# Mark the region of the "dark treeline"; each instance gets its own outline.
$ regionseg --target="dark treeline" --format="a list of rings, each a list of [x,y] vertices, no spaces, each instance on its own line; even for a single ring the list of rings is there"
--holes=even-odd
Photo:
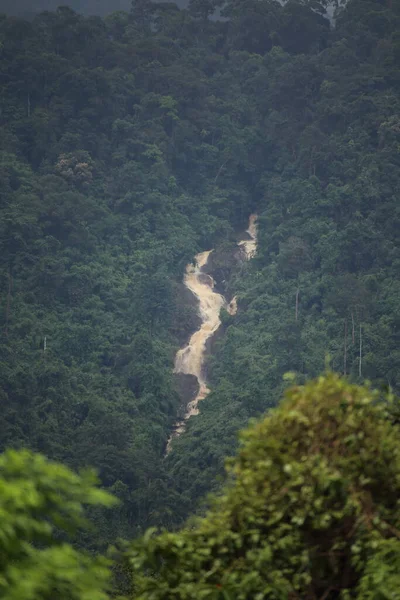
[[[234,452],[237,430],[277,402],[282,390],[284,372],[295,371],[300,380],[321,372],[328,354],[333,368],[356,379],[369,378],[379,385],[399,388],[400,252],[395,242],[400,230],[399,177],[400,1],[352,0],[338,12],[333,29],[319,3],[231,0],[222,7],[227,21],[209,21],[216,5],[209,0],[192,0],[189,10],[179,10],[175,4],[137,0],[129,13],[117,12],[105,18],[84,17],[65,7],[38,15],[30,21],[0,16],[0,189],[1,447],[28,447],[75,468],[90,465],[97,467],[103,484],[124,502],[118,510],[98,518],[100,535],[89,543],[101,545],[118,535],[132,535],[149,524],[176,526],[191,512],[222,471],[224,455]],[[233,272],[228,287],[240,297],[237,316],[223,315],[223,329],[208,367],[213,390],[166,460],[163,452],[180,404],[172,373],[174,355],[196,322],[195,312],[186,301],[180,281],[187,263],[197,251],[232,242],[254,209],[259,215],[259,248],[257,258]]]
[[[55,11],[60,5],[67,6],[80,13],[88,15],[97,15],[104,16],[116,11],[123,10],[129,10],[131,5],[131,0],[65,0],[63,3],[58,0],[0,0],[0,11],[10,15],[28,18],[31,18],[44,11]]]

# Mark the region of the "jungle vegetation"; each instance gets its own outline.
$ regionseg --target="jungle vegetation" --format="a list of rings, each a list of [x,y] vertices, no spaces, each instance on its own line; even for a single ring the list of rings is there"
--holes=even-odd
[[[304,385],[292,385],[278,408],[243,432],[239,455],[228,463],[228,480],[221,492],[210,501],[211,507],[203,518],[192,519],[181,531],[157,533],[151,529],[141,538],[112,550],[107,558],[76,549],[64,538],[88,526],[84,516],[84,505],[111,506],[114,499],[98,488],[92,474],[76,475],[64,467],[27,451],[9,450],[0,457],[0,596],[6,600],[104,600],[117,597],[121,600],[255,600],[321,600],[372,600],[397,598],[400,581],[399,498],[400,488],[400,432],[397,418],[398,406],[392,394],[372,391],[370,387],[352,384],[337,375],[328,373]]]
[[[211,20],[216,4],[210,0],[192,0],[186,10],[173,3],[135,0],[129,12],[118,11],[106,17],[85,17],[64,6],[28,20],[0,15],[0,449],[29,449],[74,469],[96,467],[102,487],[121,501],[114,510],[90,509],[97,529],[79,537],[81,547],[102,550],[118,537],[135,537],[150,526],[178,527],[198,509],[202,497],[221,485],[225,456],[236,453],[238,430],[277,404],[287,384],[282,375],[294,371],[300,384],[324,370],[327,355],[332,368],[360,384],[366,377],[376,386],[399,390],[400,262],[399,237],[400,135],[400,0],[351,0],[337,10],[334,22],[326,18],[324,3],[295,0],[228,0],[220,7],[224,20]],[[175,353],[196,325],[196,311],[183,293],[182,274],[196,252],[233,243],[254,210],[259,216],[259,241],[256,259],[230,269],[228,290],[238,295],[238,313],[233,318],[226,313],[208,365],[211,393],[165,459],[165,446],[181,403],[172,372]]]
[[[154,536],[150,530],[144,538],[134,543],[128,552],[128,561],[132,568],[134,597],[141,600],[188,599],[238,600],[337,599],[377,600],[382,597],[393,600],[398,596],[400,550],[399,529],[400,441],[398,425],[394,425],[391,416],[393,399],[329,374],[303,386],[294,386],[286,393],[281,405],[242,434],[242,444],[237,458],[229,463],[230,479],[222,493],[216,498],[205,517],[191,522],[182,531]]]

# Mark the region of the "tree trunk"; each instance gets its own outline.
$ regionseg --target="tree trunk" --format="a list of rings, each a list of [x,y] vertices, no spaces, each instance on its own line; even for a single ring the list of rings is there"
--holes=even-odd
[[[356,343],[355,342],[355,330],[354,315],[352,311],[351,315],[352,321],[352,344]]]
[[[344,374],[346,377],[347,371],[347,319],[345,319],[344,328]]]
[[[221,173],[223,168],[224,168],[227,163],[229,159],[227,159],[220,167],[218,171],[214,181],[214,185],[216,184],[219,177]]]
[[[8,291],[7,295],[6,312],[6,317],[5,334],[8,339],[8,327],[10,318],[11,304],[12,286],[13,282],[12,279],[11,272],[9,269],[8,278]]]
[[[362,327],[360,322],[359,335],[359,359],[359,376],[361,379],[362,375]]]
[[[296,322],[298,320],[298,316],[299,300],[299,287],[296,292],[296,297],[295,314],[295,318]]]

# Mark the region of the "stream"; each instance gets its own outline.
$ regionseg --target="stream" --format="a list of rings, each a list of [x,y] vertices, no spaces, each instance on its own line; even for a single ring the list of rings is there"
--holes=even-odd
[[[203,271],[213,250],[209,250],[195,255],[194,263],[187,264],[184,285],[195,295],[199,302],[199,313],[202,323],[199,329],[193,333],[186,345],[176,353],[174,372],[179,373],[193,375],[197,378],[199,388],[196,397],[187,404],[185,415],[182,420],[176,422],[173,432],[168,441],[166,452],[168,454],[171,449],[171,442],[185,430],[186,422],[190,417],[199,413],[198,403],[208,395],[209,391],[204,371],[204,361],[207,348],[207,342],[214,334],[220,326],[220,311],[224,306],[231,315],[236,314],[237,310],[236,297],[228,304],[225,298],[214,290],[215,280]],[[240,241],[238,245],[242,247],[247,260],[251,259],[256,253],[257,239],[257,215],[252,214],[249,219],[249,225],[246,231],[248,239]]]

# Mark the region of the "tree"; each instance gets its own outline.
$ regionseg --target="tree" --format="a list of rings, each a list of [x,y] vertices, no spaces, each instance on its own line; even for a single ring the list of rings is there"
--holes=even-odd
[[[62,465],[50,462],[41,455],[29,452],[9,450],[0,456],[0,597],[6,600],[51,600],[55,598],[69,600],[107,600],[110,575],[108,561],[102,557],[93,557],[74,548],[65,539],[87,525],[83,505],[112,506],[115,501],[109,494],[96,488],[96,477],[88,472],[78,476]]]
[[[393,598],[400,585],[399,569],[400,543],[399,536],[400,512],[397,500],[400,492],[400,428],[392,423],[385,402],[377,402],[379,395],[366,386],[355,386],[335,374],[329,373],[303,386],[295,386],[286,392],[282,405],[242,435],[242,446],[238,456],[228,467],[232,478],[220,497],[215,499],[206,517],[195,521],[178,533],[164,533],[156,537],[150,532],[132,547],[129,555],[134,574],[135,598],[143,600],[204,598],[215,599],[280,599]]]
[[[214,13],[216,9],[222,2],[218,0],[189,0],[189,9],[192,15],[196,18],[207,20]]]
[[[150,34],[153,21],[154,4],[149,0],[132,0],[130,16],[136,27],[140,35],[146,34]]]

